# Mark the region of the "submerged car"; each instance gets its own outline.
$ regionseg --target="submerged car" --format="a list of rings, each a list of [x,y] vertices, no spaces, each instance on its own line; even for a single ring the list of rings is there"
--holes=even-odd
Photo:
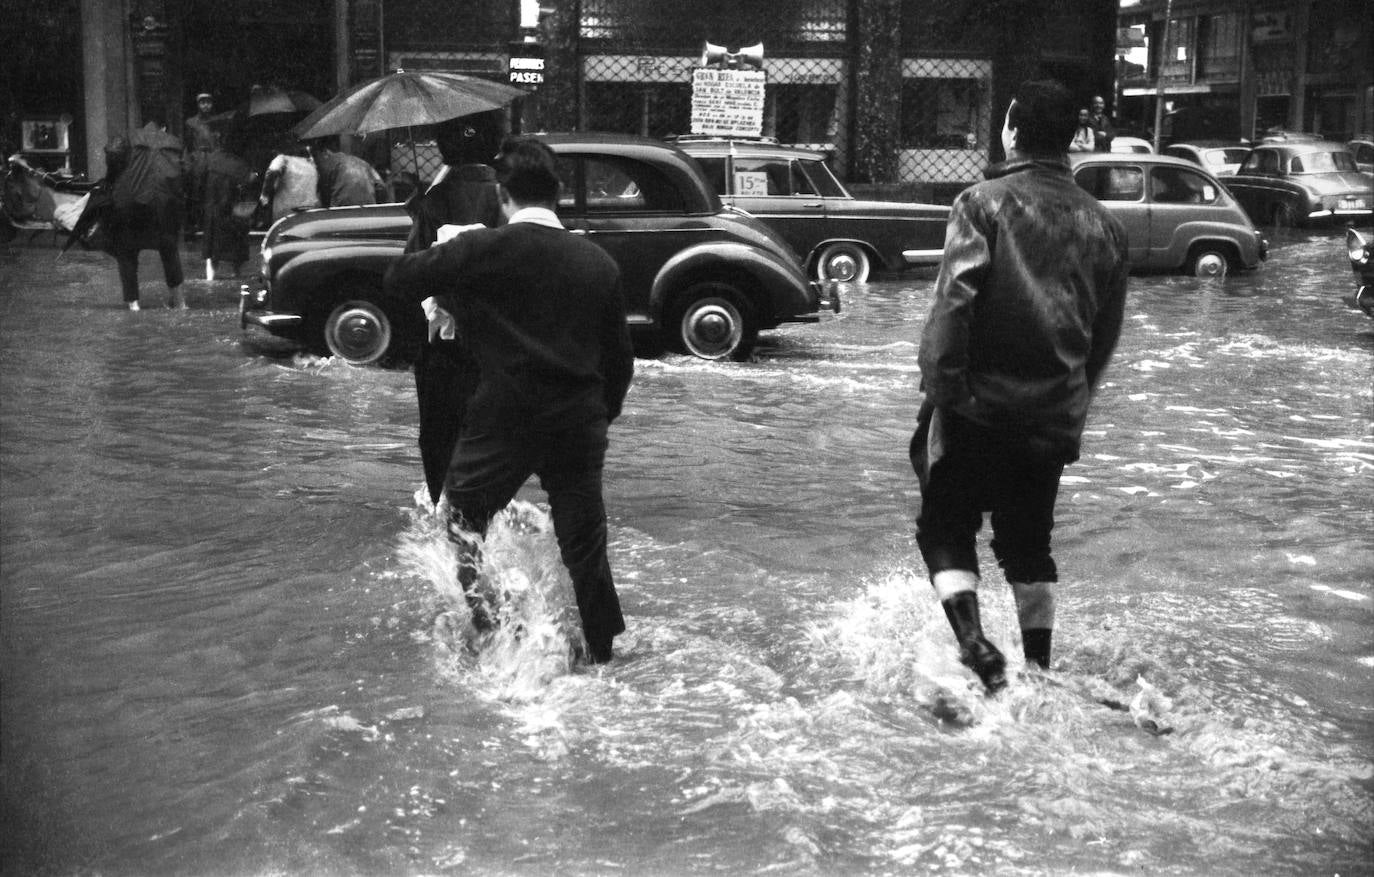
[[[1191,143],[1175,143],[1163,148],[1163,154],[1187,160],[1207,169],[1215,176],[1221,177],[1234,175],[1250,151],[1250,147],[1242,143],[1230,143],[1218,141],[1208,141]]]
[[[1178,158],[1151,154],[1082,153],[1073,158],[1074,181],[1097,198],[1124,226],[1128,236],[1130,266],[1133,271],[1185,272],[1201,277],[1223,276],[1232,270],[1254,268],[1267,257],[1268,243],[1218,179],[1200,167]]]
[[[838,291],[806,279],[796,253],[763,221],[724,207],[695,162],[677,148],[659,141],[616,135],[552,134],[540,136],[558,156],[562,187],[557,212],[565,227],[604,248],[619,264],[631,331],[660,345],[709,359],[745,359],[761,331],[791,322],[817,322],[823,312],[840,310]],[[286,217],[274,224],[263,239],[261,276],[241,291],[241,326],[255,326],[356,364],[412,359],[424,334],[424,316],[418,304],[390,299],[381,282],[389,264],[401,254],[412,222],[401,204],[314,210]]]
[[[1374,317],[1374,238],[1367,239],[1353,227],[1347,229],[1347,251],[1351,266],[1358,279],[1358,284],[1353,303],[1368,316]]]
[[[825,153],[764,140],[682,137],[675,143],[700,163],[717,194],[727,203],[758,217],[777,230],[798,251],[808,273],[816,280],[864,282],[875,271],[894,272],[913,266],[938,264],[942,260],[945,231],[951,208],[941,205],[855,199],[829,169]]]
[[[1251,151],[1236,174],[1227,178],[1226,185],[1255,222],[1289,227],[1344,220],[1367,220],[1374,215],[1374,175],[1360,172],[1350,152],[1342,144],[1317,140],[1263,142]]]

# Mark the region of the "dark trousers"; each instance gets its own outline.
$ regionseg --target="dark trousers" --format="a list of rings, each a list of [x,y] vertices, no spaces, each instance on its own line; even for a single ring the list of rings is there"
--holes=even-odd
[[[603,420],[552,432],[496,431],[468,428],[461,434],[448,475],[447,490],[455,526],[449,529],[459,547],[459,578],[466,591],[475,580],[481,545],[468,533],[483,538],[493,517],[508,504],[531,475],[537,475],[548,498],[561,557],[570,574],[587,642],[593,646],[609,646],[613,637],[626,629],[607,557],[607,523],[602,491],[602,475],[607,444],[607,423]]]
[[[112,252],[117,264],[124,302],[133,302],[139,300],[138,263],[140,250],[123,249]],[[181,285],[184,279],[179,249],[179,243],[176,237],[167,237],[159,242],[157,249],[160,258],[167,287],[172,290]]]
[[[909,453],[920,483],[922,502],[915,537],[930,574],[953,568],[977,573],[976,538],[985,512],[991,512],[992,549],[1009,582],[1057,582],[1057,570],[1051,554],[1051,533],[1054,522],[1054,507],[1065,457],[1043,441],[1020,433],[990,429],[944,409],[941,413],[946,451],[932,466],[928,462],[926,450],[933,408],[923,407]]]

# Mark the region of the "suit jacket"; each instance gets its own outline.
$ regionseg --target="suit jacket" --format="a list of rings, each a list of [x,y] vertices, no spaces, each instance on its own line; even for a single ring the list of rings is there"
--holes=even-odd
[[[457,320],[461,339],[478,364],[478,384],[465,414],[472,428],[504,432],[532,430],[551,433],[618,416],[633,374],[633,353],[617,265],[603,249],[562,229],[518,221],[500,228],[473,230],[427,250],[402,256],[389,268],[385,282],[389,293],[417,302],[433,295]]]

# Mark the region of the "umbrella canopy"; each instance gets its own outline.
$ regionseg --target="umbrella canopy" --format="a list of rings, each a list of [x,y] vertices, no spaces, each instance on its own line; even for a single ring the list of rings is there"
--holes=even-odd
[[[321,106],[321,101],[305,92],[296,90],[277,89],[273,88],[254,92],[249,98],[246,115],[250,117],[269,114],[288,113],[304,113],[313,111]]]
[[[293,128],[299,138],[306,140],[341,134],[365,134],[389,129],[436,124],[459,117],[500,108],[517,98],[526,96],[527,92],[504,83],[449,73],[407,72],[399,71],[356,86],[322,105]]]

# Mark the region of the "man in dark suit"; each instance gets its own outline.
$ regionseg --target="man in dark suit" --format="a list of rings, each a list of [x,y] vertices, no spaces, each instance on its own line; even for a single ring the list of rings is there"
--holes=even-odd
[[[507,140],[497,161],[499,195],[507,223],[499,228],[469,230],[444,243],[397,259],[385,277],[391,293],[418,302],[432,296],[455,320],[460,340],[476,361],[480,378],[467,408],[446,484],[452,515],[449,532],[459,547],[458,575],[479,629],[493,625],[489,607],[477,591],[481,542],[492,518],[514,498],[530,475],[537,474],[548,497],[561,556],[573,582],[590,660],[599,664],[611,659],[613,638],[625,628],[607,557],[607,526],[601,483],[609,423],[619,415],[633,372],[633,356],[617,265],[602,249],[564,230],[555,213],[559,183],[553,151],[533,137]]]

